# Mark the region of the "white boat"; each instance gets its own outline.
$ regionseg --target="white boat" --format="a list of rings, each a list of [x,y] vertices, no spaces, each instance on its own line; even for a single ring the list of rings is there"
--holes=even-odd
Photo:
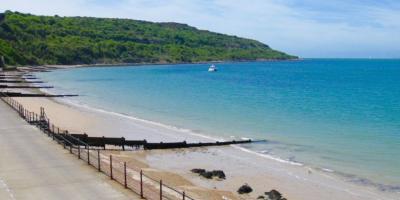
[[[217,70],[216,66],[213,64],[209,67],[208,72],[216,72]]]

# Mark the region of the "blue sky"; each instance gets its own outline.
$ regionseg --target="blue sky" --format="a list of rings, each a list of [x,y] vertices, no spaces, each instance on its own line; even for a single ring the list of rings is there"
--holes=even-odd
[[[203,29],[255,39],[265,43],[276,49],[303,57],[346,57],[355,58],[359,57],[370,58],[400,58],[400,0],[382,0],[378,1],[366,0],[327,0],[323,1],[311,0],[1,0],[0,11],[9,10],[47,15],[112,17],[138,19],[161,22],[170,21],[185,23]]]

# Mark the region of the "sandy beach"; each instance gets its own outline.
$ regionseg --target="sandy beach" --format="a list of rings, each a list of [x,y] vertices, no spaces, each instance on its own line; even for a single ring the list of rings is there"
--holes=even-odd
[[[132,151],[121,152],[117,153],[120,158],[131,162],[156,177],[162,177],[168,184],[179,187],[191,192],[201,199],[255,199],[260,195],[273,189],[280,191],[286,199],[328,200],[333,199],[351,200],[384,199],[399,199],[399,194],[391,192],[385,192],[371,187],[348,182],[343,178],[328,172],[309,169],[303,166],[280,161],[248,151],[236,146],[228,146],[226,147],[216,147],[170,150]],[[72,133],[86,133],[91,136],[103,136],[124,137],[128,139],[144,139],[155,142],[166,141],[210,141],[211,139],[192,134],[187,131],[173,128],[131,117],[71,104],[62,101],[46,98],[15,98],[28,109],[33,111],[38,112],[41,106],[45,108],[47,116],[56,124],[63,128],[68,129]],[[203,168],[207,170],[223,170],[227,176],[226,180],[208,180],[189,171],[194,168]],[[236,190],[245,183],[249,184],[255,190],[247,195],[238,195]],[[206,193],[206,196],[199,196]]]

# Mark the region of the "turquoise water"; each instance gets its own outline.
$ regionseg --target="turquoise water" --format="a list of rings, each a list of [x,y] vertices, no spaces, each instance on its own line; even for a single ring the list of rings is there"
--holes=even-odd
[[[364,184],[372,184],[386,190],[400,190],[400,60],[372,60],[354,59],[350,60],[330,59],[308,59],[299,61],[232,63],[222,63],[217,65],[219,71],[215,73],[207,72],[208,64],[117,67],[101,67],[60,70],[37,75],[55,86],[55,90],[86,95],[73,99],[79,102],[103,109],[193,130],[198,133],[226,138],[237,137],[244,137],[267,140],[267,142],[248,145],[244,147],[263,153],[304,164],[308,166],[332,170],[349,180]]]

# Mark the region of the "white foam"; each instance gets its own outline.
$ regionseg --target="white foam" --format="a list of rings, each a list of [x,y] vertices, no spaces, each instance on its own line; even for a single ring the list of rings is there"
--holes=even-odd
[[[322,171],[329,172],[331,173],[336,172],[334,170],[326,168],[321,168]]]
[[[245,152],[249,153],[269,159],[274,160],[279,162],[288,164],[298,166],[304,166],[304,164],[292,161],[287,160],[277,157],[272,156],[267,154],[263,154],[247,149],[236,145],[232,145],[233,147],[241,150]]]
[[[4,189],[8,194],[10,198],[10,199],[15,200],[14,194],[13,194],[11,190],[5,182],[6,181],[2,181],[4,180],[0,178],[0,189]]]

